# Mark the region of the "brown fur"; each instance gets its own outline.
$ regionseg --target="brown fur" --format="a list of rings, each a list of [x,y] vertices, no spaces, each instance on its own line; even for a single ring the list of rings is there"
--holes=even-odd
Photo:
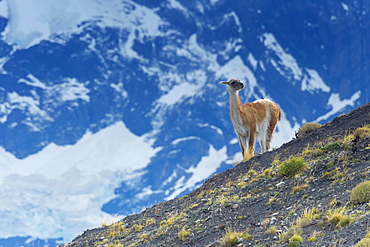
[[[221,83],[228,85],[228,89],[230,96],[230,116],[242,150],[244,160],[250,159],[254,153],[255,138],[258,137],[262,148],[262,153],[269,150],[272,136],[277,124],[281,117],[281,112],[278,106],[269,100],[258,100],[254,102],[243,104],[241,102],[238,93],[244,86],[238,79],[232,79]],[[249,137],[248,144],[246,141]]]

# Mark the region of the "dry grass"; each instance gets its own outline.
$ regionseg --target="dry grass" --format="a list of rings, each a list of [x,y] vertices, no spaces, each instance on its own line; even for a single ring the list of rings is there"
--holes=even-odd
[[[314,122],[310,122],[305,124],[298,130],[298,137],[301,137],[310,133],[321,127],[322,125],[318,123]]]
[[[359,128],[356,129],[353,134],[356,140],[360,141],[367,137],[370,137],[370,125],[366,125],[366,126]]]
[[[238,243],[243,239],[251,239],[252,237],[251,235],[246,232],[241,232],[233,231],[232,228],[228,228],[221,242],[221,246],[227,247],[231,247]]]
[[[328,216],[328,222],[335,225],[339,228],[341,228],[351,223],[351,218],[347,215],[347,211],[346,207],[342,207],[342,208],[331,209],[327,212]]]
[[[184,228],[182,228],[178,233],[178,238],[184,241],[187,237],[188,236],[190,235],[190,232]]]

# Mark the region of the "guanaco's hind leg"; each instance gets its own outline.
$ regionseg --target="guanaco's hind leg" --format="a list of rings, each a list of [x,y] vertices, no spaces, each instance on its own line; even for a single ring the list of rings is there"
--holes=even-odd
[[[271,116],[269,125],[267,133],[266,146],[267,150],[271,149],[270,148],[271,143],[273,134],[276,128],[277,124],[281,117],[281,113],[279,108],[276,105],[272,108],[274,108],[272,111],[272,116]]]
[[[247,148],[244,148],[246,144],[246,142],[245,137],[238,135],[239,144],[241,148],[243,157],[244,158],[245,149]]]
[[[263,137],[260,139],[261,153],[265,153],[268,149],[267,146],[267,142],[264,138],[266,137]]]

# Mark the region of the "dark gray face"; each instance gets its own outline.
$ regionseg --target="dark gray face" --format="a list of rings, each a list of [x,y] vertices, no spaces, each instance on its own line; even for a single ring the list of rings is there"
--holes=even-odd
[[[220,82],[222,83],[229,86],[230,87],[234,90],[236,91],[240,90],[244,88],[244,86],[242,82],[239,81],[241,80],[236,79],[232,79],[228,81],[224,81]]]

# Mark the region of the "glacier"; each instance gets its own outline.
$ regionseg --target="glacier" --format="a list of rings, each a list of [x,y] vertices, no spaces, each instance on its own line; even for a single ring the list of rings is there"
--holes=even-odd
[[[114,190],[123,181],[139,175],[141,170],[160,149],[153,149],[148,141],[131,133],[121,121],[94,134],[86,133],[75,145],[59,146],[52,143],[39,152],[24,159],[18,159],[1,148],[0,153],[1,158],[0,165],[2,172],[0,178],[0,214],[2,219],[0,223],[0,238],[5,238],[13,236],[30,236],[41,239],[56,238],[62,237],[65,241],[69,241],[83,229],[100,226],[104,221],[113,217],[101,211],[102,206],[115,197]],[[140,149],[140,154],[136,151]]]

